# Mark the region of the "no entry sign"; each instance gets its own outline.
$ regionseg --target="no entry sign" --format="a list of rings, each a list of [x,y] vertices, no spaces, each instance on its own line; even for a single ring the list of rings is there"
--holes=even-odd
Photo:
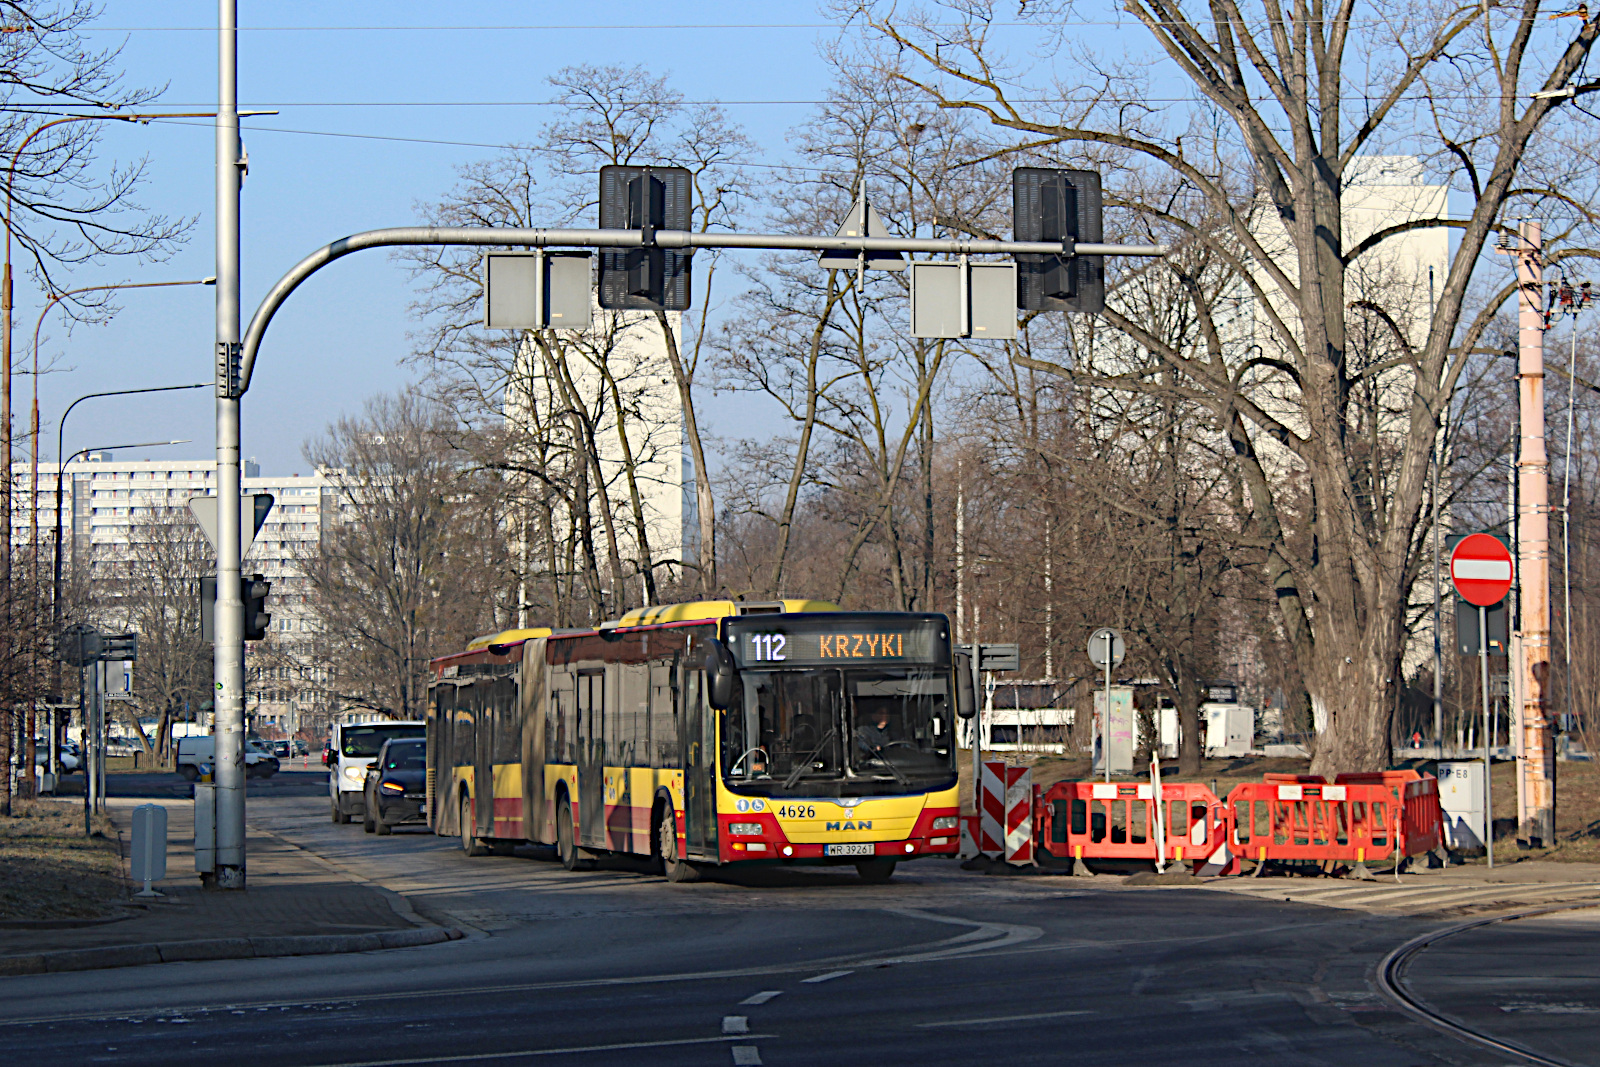
[[[1514,566],[1510,551],[1500,540],[1488,534],[1476,533],[1463,538],[1452,552],[1450,559],[1450,575],[1457,593],[1471,605],[1488,607],[1503,601],[1513,582]]]

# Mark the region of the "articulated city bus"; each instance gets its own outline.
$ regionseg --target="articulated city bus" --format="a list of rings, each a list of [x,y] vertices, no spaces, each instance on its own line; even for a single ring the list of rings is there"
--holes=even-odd
[[[569,870],[606,853],[654,856],[672,881],[692,880],[706,866],[741,863],[854,864],[866,880],[887,880],[900,860],[955,853],[959,847],[955,718],[974,707],[969,672],[957,670],[948,619],[940,614],[847,612],[822,602],[794,600],[764,604],[712,601],[638,610],[593,630],[514,630],[477,639],[464,652],[434,660],[428,719],[427,814],[436,834],[459,835],[468,854],[509,851],[520,842],[552,844]]]

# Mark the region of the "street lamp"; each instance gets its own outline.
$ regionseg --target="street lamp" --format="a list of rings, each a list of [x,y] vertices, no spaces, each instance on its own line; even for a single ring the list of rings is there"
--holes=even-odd
[[[12,558],[10,496],[12,492],[12,308],[13,304],[12,253],[15,207],[14,182],[21,155],[34,138],[48,129],[68,123],[90,121],[122,121],[146,123],[156,119],[205,117],[215,117],[215,112],[195,113],[122,114],[112,112],[103,114],[69,115],[42,124],[27,134],[14,150],[5,185],[6,209],[4,214],[5,244],[4,264],[0,271],[0,481],[6,486],[7,505],[0,514],[0,573],[6,582],[10,583]]]
[[[146,124],[156,120],[217,117],[217,112],[155,113],[108,113],[68,115],[42,124],[27,134],[14,151],[5,184],[6,205],[3,220],[5,235],[4,265],[0,270],[0,481],[6,486],[7,506],[0,510],[0,578],[10,583],[12,557],[10,495],[12,491],[12,308],[13,304],[12,251],[16,202],[14,198],[14,182],[22,154],[34,138],[48,129],[68,123],[91,121],[118,121]],[[236,113],[240,116],[277,115],[277,110],[256,110]]]
[[[55,516],[52,600],[52,633],[59,631],[62,571],[63,528],[62,523],[62,487],[65,466],[72,459],[87,452],[103,448],[155,447],[184,443],[189,441],[164,441],[107,446],[79,450],[68,457],[62,455],[65,423],[73,408],[84,400],[109,396],[203,388],[209,388],[214,384],[209,382],[190,385],[151,387],[86,394],[73,401],[63,414],[58,427],[58,469],[55,487]]]
[[[61,484],[65,465],[71,459],[90,451],[113,448],[153,447],[189,443],[182,440],[172,440],[95,447],[81,450],[66,458],[60,457],[58,448],[58,473],[56,485],[56,554],[52,592],[52,636],[59,632],[61,570],[60,551],[62,542],[61,531]],[[34,710],[30,704],[26,723],[25,760],[31,774],[36,760]],[[55,739],[52,735],[52,752]]]
[[[138,283],[117,283],[89,286],[52,294],[37,320],[33,343],[32,376],[32,404],[30,428],[31,447],[30,466],[30,545],[36,561],[38,536],[38,510],[37,506],[40,416],[38,394],[40,337],[43,323],[51,309],[61,300],[87,292],[129,289],[197,285],[214,285],[217,279],[213,276],[204,279]],[[58,459],[60,455],[61,444],[58,436]],[[37,581],[36,566],[33,581]]]

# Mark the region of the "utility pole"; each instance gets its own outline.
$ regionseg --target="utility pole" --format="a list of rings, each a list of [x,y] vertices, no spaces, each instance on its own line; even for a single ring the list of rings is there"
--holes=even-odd
[[[1548,460],[1545,441],[1543,345],[1545,326],[1542,268],[1542,235],[1540,222],[1528,219],[1520,225],[1520,240],[1514,249],[1519,295],[1519,359],[1520,457],[1518,461],[1518,547],[1520,579],[1520,654],[1512,666],[1520,675],[1522,757],[1519,761],[1519,797],[1518,840],[1529,848],[1554,843],[1554,732],[1549,721],[1550,641]]]
[[[1446,397],[1440,407],[1439,424],[1435,431],[1432,469],[1433,511],[1432,520],[1433,560],[1432,583],[1433,601],[1433,651],[1434,655],[1432,716],[1433,734],[1438,758],[1443,759],[1442,706],[1442,661],[1441,562],[1441,470],[1444,428],[1448,423],[1450,408],[1449,401]],[[1435,308],[1435,286],[1434,269],[1430,266],[1428,272],[1430,330]]]
[[[216,367],[217,569],[214,658],[214,759],[216,851],[215,869],[207,883],[216,889],[246,888],[243,669],[244,609],[241,578],[240,445],[240,283],[239,279],[240,195],[244,164],[237,108],[237,0],[219,0],[218,99],[215,152],[216,212]]]

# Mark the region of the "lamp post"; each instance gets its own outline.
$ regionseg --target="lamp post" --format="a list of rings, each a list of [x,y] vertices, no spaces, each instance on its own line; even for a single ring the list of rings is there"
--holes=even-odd
[[[5,232],[4,264],[0,271],[0,481],[6,486],[7,506],[0,510],[0,579],[10,586],[12,560],[10,499],[15,490],[12,484],[12,310],[13,304],[12,253],[15,207],[14,182],[22,154],[34,138],[49,129],[68,123],[91,121],[119,121],[146,123],[158,119],[215,117],[215,112],[120,114],[116,113],[69,115],[42,124],[28,133],[13,152],[5,186],[6,206],[3,221]]]
[[[106,448],[151,447],[185,443],[188,441],[163,441],[107,446],[79,450],[70,457],[63,456],[64,427],[67,418],[76,405],[88,399],[110,396],[204,388],[210,388],[213,383],[208,382],[192,385],[150,387],[93,393],[76,398],[63,414],[58,427],[58,468],[55,486],[55,516],[52,600],[52,633],[59,632],[62,576],[63,535],[62,520],[62,486],[65,466],[71,459],[90,451]]]
[[[188,443],[182,440],[170,440],[92,447],[73,453],[71,457],[60,457],[58,449],[58,469],[56,485],[56,554],[52,592],[52,635],[59,633],[61,569],[60,556],[61,542],[61,485],[66,464],[84,453],[102,449],[121,448],[152,447]],[[33,726],[33,711],[31,705],[28,715],[29,728],[25,745],[27,766],[31,769],[37,759]],[[60,661],[56,656],[55,662],[58,666]]]

